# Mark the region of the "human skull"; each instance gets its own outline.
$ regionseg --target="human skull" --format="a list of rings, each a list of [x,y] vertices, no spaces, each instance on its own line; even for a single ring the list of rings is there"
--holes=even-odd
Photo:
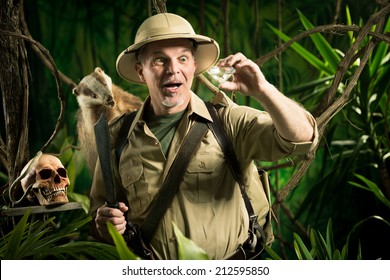
[[[70,181],[67,175],[67,171],[61,162],[57,157],[47,154],[42,154],[34,166],[33,159],[23,168],[22,173],[27,170],[30,164],[33,163],[31,167],[31,171],[25,175],[21,181],[22,188],[29,201],[35,203],[38,199],[39,205],[49,205],[64,204],[68,202],[67,193],[67,188],[70,183]]]

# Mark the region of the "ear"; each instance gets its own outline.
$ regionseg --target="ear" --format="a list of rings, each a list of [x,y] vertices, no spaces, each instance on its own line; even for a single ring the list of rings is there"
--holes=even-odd
[[[135,69],[137,73],[140,80],[144,82],[145,82],[145,79],[144,78],[142,65],[139,63],[138,62],[135,66]]]
[[[94,70],[94,72],[99,73],[104,73],[104,72],[100,67],[96,67]]]

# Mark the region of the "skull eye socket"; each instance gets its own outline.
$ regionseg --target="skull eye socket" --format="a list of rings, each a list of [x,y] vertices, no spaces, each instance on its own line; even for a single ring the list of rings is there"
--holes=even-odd
[[[52,174],[52,170],[50,169],[42,169],[39,173],[40,177],[44,180],[46,180],[50,178],[51,178]]]
[[[65,168],[59,168],[58,170],[57,168],[57,173],[58,173],[60,177],[65,177],[66,179],[67,175],[67,172]]]

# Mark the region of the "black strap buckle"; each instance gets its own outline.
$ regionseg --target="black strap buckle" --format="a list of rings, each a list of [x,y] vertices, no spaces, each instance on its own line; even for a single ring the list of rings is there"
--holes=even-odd
[[[134,253],[143,259],[153,259],[153,257],[152,253],[145,245],[143,241],[141,236],[141,232],[138,225],[134,224],[130,222],[127,222],[127,227],[126,231],[125,236],[124,236],[128,246],[131,248]]]

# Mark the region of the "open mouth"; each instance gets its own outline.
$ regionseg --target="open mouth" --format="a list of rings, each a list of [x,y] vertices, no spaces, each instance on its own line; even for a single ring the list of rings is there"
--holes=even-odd
[[[178,89],[181,85],[181,83],[166,83],[168,84],[164,84],[164,87],[168,89]]]

